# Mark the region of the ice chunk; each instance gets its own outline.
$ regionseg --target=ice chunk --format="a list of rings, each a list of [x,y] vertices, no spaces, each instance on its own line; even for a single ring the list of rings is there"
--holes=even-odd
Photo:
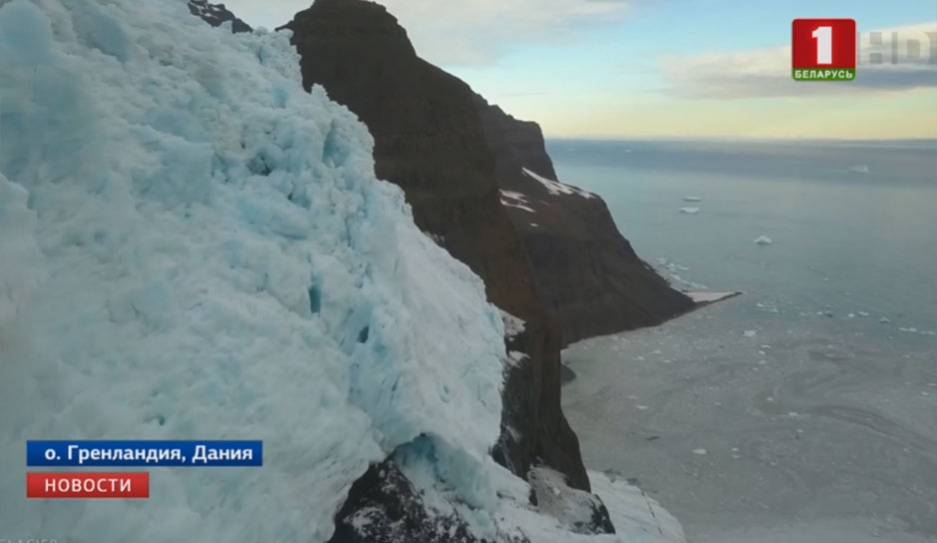
[[[699,213],[701,208],[697,207],[684,207],[679,209],[682,214],[694,215]]]
[[[525,321],[503,310],[499,310],[504,324],[505,336],[511,338],[518,336],[525,331],[526,323]]]
[[[775,242],[770,237],[762,235],[755,239],[754,243],[760,246],[766,246],[771,245]]]

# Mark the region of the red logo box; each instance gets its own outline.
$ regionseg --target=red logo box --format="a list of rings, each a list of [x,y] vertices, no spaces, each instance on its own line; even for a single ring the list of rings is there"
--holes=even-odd
[[[855,79],[857,62],[857,25],[854,19],[795,19],[792,26],[792,59],[793,79],[800,81],[850,81]]]
[[[131,473],[27,473],[27,499],[149,499],[149,473],[133,472]]]

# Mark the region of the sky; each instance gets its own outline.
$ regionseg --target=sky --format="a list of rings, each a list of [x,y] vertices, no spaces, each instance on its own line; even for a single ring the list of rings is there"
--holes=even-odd
[[[547,137],[619,139],[661,138],[796,139],[882,139],[937,138],[937,0],[784,0],[446,0],[381,0],[406,28],[420,55],[466,81],[477,91],[518,118],[539,121]],[[790,74],[790,32],[793,18],[856,18],[860,34],[860,63],[856,81],[848,83],[794,82]],[[228,7],[251,25],[272,28],[292,18],[292,14],[308,6],[312,0],[227,0]],[[876,52],[890,61],[895,50],[897,62],[871,63]],[[880,41],[873,41],[872,32],[882,32]]]

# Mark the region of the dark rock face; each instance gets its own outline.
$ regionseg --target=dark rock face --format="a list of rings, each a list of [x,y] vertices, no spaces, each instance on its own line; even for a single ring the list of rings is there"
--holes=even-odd
[[[494,453],[496,458],[522,477],[532,465],[545,464],[567,475],[571,486],[588,490],[589,482],[581,459],[578,441],[562,414],[560,402],[560,360],[561,332],[540,299],[532,269],[522,239],[500,199],[500,188],[495,173],[497,158],[486,137],[475,94],[463,82],[417,57],[404,29],[382,6],[361,0],[319,0],[309,9],[299,13],[285,26],[294,32],[293,41],[302,57],[302,73],[306,89],[320,83],[332,99],[354,111],[369,128],[375,140],[375,174],[404,188],[418,226],[435,237],[452,255],[467,264],[484,280],[490,302],[527,322],[526,332],[511,340],[511,349],[527,354],[523,362],[507,369],[502,439]]]
[[[224,4],[213,4],[206,1],[208,0],[188,0],[188,6],[191,13],[201,18],[213,26],[217,27],[228,21],[232,21],[232,31],[236,33],[241,32],[248,32],[252,31],[251,27],[228,10],[226,8]]]
[[[407,478],[392,459],[370,467],[366,473],[353,484],[347,500],[335,517],[337,528],[328,543],[487,543],[472,536],[465,522],[457,517],[431,517],[426,506]],[[528,543],[520,540],[510,543]]]
[[[590,337],[659,324],[692,308],[694,303],[686,296],[676,291],[635,253],[631,245],[619,232],[603,200],[597,196],[573,187],[556,183],[557,176],[546,150],[540,127],[535,123],[516,120],[497,107],[489,105],[479,96],[476,101],[488,141],[495,155],[495,174],[512,222],[522,238],[525,249],[532,264],[537,289],[546,308],[561,325],[564,345]]]
[[[506,352],[523,353],[523,357],[514,361],[505,373],[503,396],[502,433],[492,452],[496,461],[525,479],[532,466],[543,465],[549,466],[565,474],[570,486],[588,491],[590,487],[587,474],[581,457],[578,439],[568,423],[561,409],[559,388],[562,382],[562,368],[560,358],[560,333],[551,320],[541,322],[527,320],[524,331],[517,335],[506,337]]]

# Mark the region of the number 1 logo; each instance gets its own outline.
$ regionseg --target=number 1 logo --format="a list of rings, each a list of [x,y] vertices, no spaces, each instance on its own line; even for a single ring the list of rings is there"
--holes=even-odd
[[[792,30],[792,75],[796,81],[853,81],[856,76],[857,52],[857,27],[854,19],[798,19],[793,21]]]

